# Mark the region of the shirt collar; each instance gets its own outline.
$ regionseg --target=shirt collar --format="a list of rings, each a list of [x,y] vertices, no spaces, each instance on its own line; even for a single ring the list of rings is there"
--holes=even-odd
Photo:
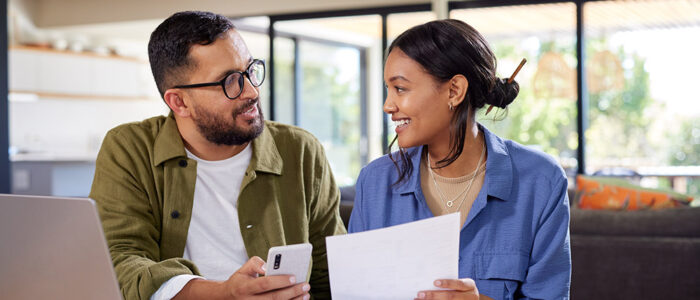
[[[252,141],[252,146],[253,152],[250,164],[251,168],[258,171],[280,175],[282,174],[283,162],[273,137],[268,127],[266,121],[266,125],[262,133]]]
[[[478,123],[479,129],[483,132],[487,150],[486,172],[484,182],[485,192],[489,195],[505,201],[508,200],[512,188],[513,170],[512,162],[510,157],[504,140],[492,133],[482,125]],[[399,194],[420,192],[420,164],[421,154],[424,146],[420,146],[407,149],[407,154],[413,165],[413,171],[405,182],[397,185],[394,189]]]
[[[479,127],[484,134],[484,138],[486,142],[488,156],[486,166],[485,183],[488,195],[507,201],[511,193],[513,181],[513,163],[508,151],[505,141],[491,132],[480,124]]]
[[[180,135],[172,111],[165,120],[154,142],[154,153],[153,166],[157,166],[170,159],[183,157],[187,157],[182,139]],[[264,128],[263,132],[256,138],[252,142],[252,150],[253,152],[250,164],[250,168],[257,171],[281,175],[283,166],[282,160],[273,137],[268,128]]]
[[[166,118],[155,139],[153,151],[154,151],[153,166],[157,166],[168,160],[179,157],[186,157],[186,154],[183,142],[178,130],[177,125],[172,112],[171,111]]]

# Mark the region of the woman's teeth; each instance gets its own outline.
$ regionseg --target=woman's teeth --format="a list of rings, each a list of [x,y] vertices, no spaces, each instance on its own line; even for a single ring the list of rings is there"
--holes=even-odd
[[[410,119],[400,119],[402,120],[398,120],[394,121],[396,127],[401,126],[406,125],[411,123]]]

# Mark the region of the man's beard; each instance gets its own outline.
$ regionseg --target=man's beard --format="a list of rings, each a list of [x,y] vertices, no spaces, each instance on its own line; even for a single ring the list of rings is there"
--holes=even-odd
[[[248,104],[241,107],[233,112],[230,120],[213,112],[203,109],[197,110],[197,117],[193,119],[201,134],[209,141],[217,145],[242,145],[253,140],[261,134],[264,128],[263,115],[258,99],[248,101]],[[238,115],[247,111],[253,106],[251,105],[256,105],[259,115],[255,118],[248,121],[251,126],[248,130],[237,126],[236,121]]]

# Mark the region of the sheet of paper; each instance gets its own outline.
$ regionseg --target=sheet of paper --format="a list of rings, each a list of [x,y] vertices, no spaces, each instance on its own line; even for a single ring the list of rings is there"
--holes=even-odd
[[[458,278],[459,238],[460,222],[459,213],[446,215],[381,229],[339,236],[331,236],[326,238],[327,255],[332,297],[334,300],[391,299],[414,299],[417,295],[418,291],[436,289],[432,283],[437,279],[454,279]]]

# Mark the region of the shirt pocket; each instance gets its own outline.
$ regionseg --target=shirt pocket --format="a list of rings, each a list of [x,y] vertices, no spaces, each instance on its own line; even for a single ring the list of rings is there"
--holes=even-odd
[[[524,280],[526,275],[529,258],[523,254],[519,253],[475,253],[475,279],[477,288],[481,294],[488,296],[496,300],[501,299],[514,299],[517,290]]]

